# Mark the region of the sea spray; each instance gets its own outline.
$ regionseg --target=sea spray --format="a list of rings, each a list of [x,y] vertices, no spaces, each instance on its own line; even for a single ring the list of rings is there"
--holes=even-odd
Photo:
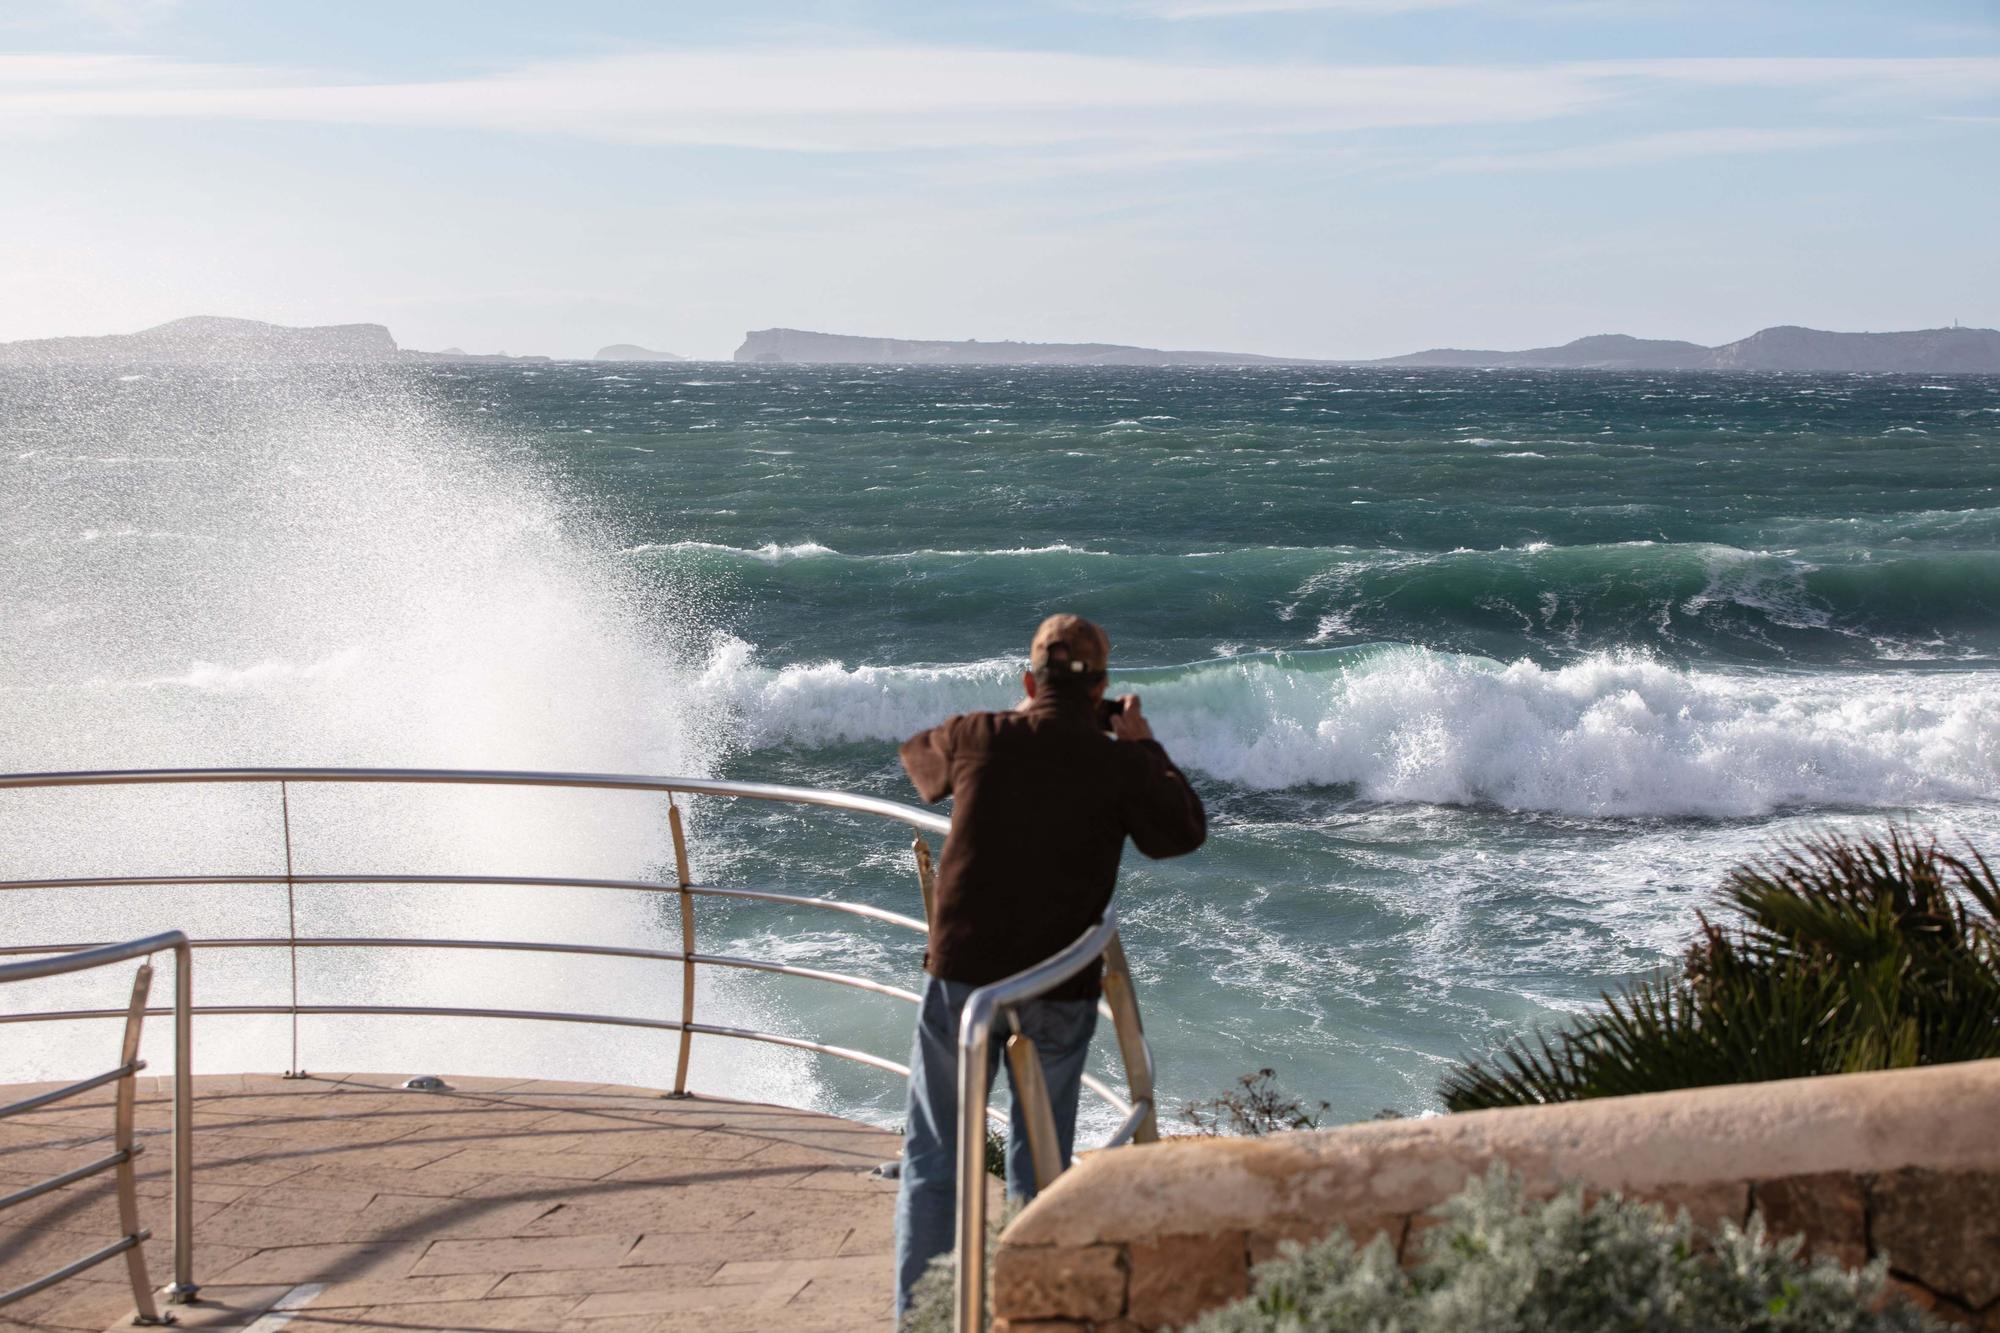
[[[620,562],[607,525],[501,428],[479,430],[416,379],[396,372],[171,369],[138,380],[58,373],[9,377],[0,457],[7,473],[0,561],[0,771],[283,765],[709,773],[724,742],[719,719],[689,705],[699,606]],[[0,793],[0,865],[6,876],[283,873],[287,823],[297,872],[558,875],[660,879],[671,862],[662,801],[632,794],[295,784],[284,797],[274,785]],[[533,954],[307,951],[298,964],[306,1003],[439,1004],[677,1015],[679,978],[650,967]],[[583,940],[676,948],[678,927],[641,895],[579,891],[358,886],[300,888],[294,905],[304,933]],[[671,1038],[538,1026],[488,1042],[475,1024],[308,1019],[300,1056],[316,1068],[417,1068],[658,1081],[671,1078]],[[289,914],[282,886],[30,892],[5,897],[9,942],[94,940],[176,926],[210,937],[285,933]],[[274,1003],[290,994],[284,953],[201,953],[201,998],[210,1003]],[[205,1026],[202,1068],[282,1068],[292,1057],[284,1023],[246,1018]],[[735,1050],[706,1069],[711,1089],[774,1083],[809,1101],[797,1060]],[[61,1026],[16,1030],[0,1079],[32,1077],[69,1060]],[[710,1018],[750,1018],[724,985],[703,990]],[[81,982],[48,994],[97,994]]]

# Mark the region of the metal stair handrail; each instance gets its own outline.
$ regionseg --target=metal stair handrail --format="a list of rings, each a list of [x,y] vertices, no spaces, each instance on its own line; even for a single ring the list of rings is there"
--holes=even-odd
[[[34,1111],[115,1082],[113,1153],[0,1196],[0,1212],[108,1171],[115,1172],[115,1190],[121,1233],[119,1239],[39,1277],[0,1292],[0,1308],[47,1289],[121,1254],[125,1256],[136,1308],[134,1322],[145,1326],[166,1323],[156,1306],[142,1246],[154,1233],[140,1224],[133,1161],[144,1149],[134,1138],[136,1075],[148,1065],[138,1054],[152,977],[151,955],[169,949],[175,954],[175,1061],[172,1137],[174,1283],[165,1292],[172,1304],[192,1301],[197,1291],[192,1279],[193,1233],[191,1063],[192,970],[190,940],[178,929],[122,943],[77,950],[54,956],[0,964],[0,985],[92,970],[136,959],[144,959],[136,973],[127,1008],[108,1012],[125,1016],[118,1066],[0,1107],[0,1120]]]

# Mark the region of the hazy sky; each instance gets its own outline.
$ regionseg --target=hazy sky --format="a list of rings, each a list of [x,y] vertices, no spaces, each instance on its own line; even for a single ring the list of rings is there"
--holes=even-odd
[[[383,321],[405,346],[582,355],[619,340],[710,358],[729,354],[745,329],[777,325],[899,336],[1090,340],[1325,356],[1380,355],[1432,345],[1525,346],[1610,330],[1720,342],[1780,321],[1850,329],[2000,323],[2000,0],[1051,0],[1047,3],[572,3],[168,0],[0,0],[0,338],[125,331],[193,312],[298,322]]]

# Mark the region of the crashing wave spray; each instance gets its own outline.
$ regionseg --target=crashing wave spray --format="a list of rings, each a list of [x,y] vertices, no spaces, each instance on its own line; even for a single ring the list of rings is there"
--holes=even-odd
[[[1908,807],[1943,802],[1991,800],[2000,790],[2000,763],[1991,740],[2000,730],[2000,687],[1989,673],[1891,672],[1826,674],[1677,669],[1638,654],[1596,654],[1555,669],[1396,645],[1254,654],[1170,667],[1114,669],[1113,688],[1142,693],[1162,740],[1181,762],[1208,775],[1256,789],[1347,785],[1366,800],[1503,808],[1595,817],[1753,817],[1787,809]],[[716,653],[697,688],[737,714],[752,745],[806,747],[897,740],[950,713],[1008,706],[1017,693],[1018,660],[996,660],[943,666],[851,667],[835,662],[760,669],[748,645],[734,643]]]
[[[286,765],[536,769],[704,774],[725,743],[717,724],[683,705],[700,619],[694,605],[635,579],[608,530],[510,440],[469,428],[426,379],[403,371],[173,369],[130,375],[66,371],[0,376],[0,770]],[[630,794],[392,787],[295,787],[289,805],[299,872],[509,873],[641,878],[668,861],[662,803]],[[262,786],[0,793],[0,876],[282,873],[279,792]],[[302,998],[674,1014],[679,980],[660,970],[501,954],[309,951],[300,958]],[[672,948],[654,905],[637,895],[555,891],[397,890],[361,886],[299,890],[300,933],[599,940]],[[302,1056],[318,1068],[428,1067],[658,1083],[671,1067],[670,1042],[534,1024],[523,1033],[464,1020],[309,1021]],[[284,890],[252,889],[30,891],[0,899],[10,941],[84,941],[180,926],[199,936],[285,933]],[[282,953],[223,951],[200,956],[202,1002],[273,1002],[285,989]],[[280,1020],[213,1020],[203,1029],[202,1068],[278,1068],[287,1058]],[[66,1065],[67,1025],[31,1025],[0,1064],[0,1082]],[[762,1052],[729,1051],[705,1086],[796,1080],[791,1064]]]

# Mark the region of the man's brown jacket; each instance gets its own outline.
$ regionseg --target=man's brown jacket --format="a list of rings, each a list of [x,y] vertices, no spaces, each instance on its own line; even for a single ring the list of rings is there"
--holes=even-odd
[[[930,803],[954,795],[953,827],[939,865],[925,969],[942,979],[979,985],[1001,979],[1056,953],[1097,921],[1110,901],[1126,836],[1149,858],[1171,857],[1194,851],[1205,838],[1205,814],[1200,800],[1157,741],[1116,741],[1098,729],[1090,701],[1045,691],[1023,711],[962,714],[907,740],[900,749],[902,761],[922,799]],[[1100,968],[1093,967],[1048,998],[1094,998],[1098,993]]]

